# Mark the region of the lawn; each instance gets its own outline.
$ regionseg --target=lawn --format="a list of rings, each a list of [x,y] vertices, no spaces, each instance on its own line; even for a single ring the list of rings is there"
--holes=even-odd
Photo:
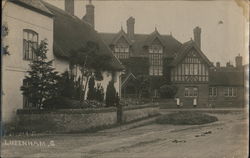
[[[179,111],[179,112],[168,114],[163,115],[156,119],[156,122],[160,124],[165,124],[182,125],[198,125],[202,124],[211,123],[217,121],[218,121],[217,117],[213,116],[211,116],[207,114],[201,112],[191,111]]]

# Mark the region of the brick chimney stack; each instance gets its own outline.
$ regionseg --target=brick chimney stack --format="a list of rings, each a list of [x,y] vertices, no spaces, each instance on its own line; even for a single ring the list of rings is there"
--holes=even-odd
[[[90,24],[93,28],[95,27],[94,18],[94,8],[95,8],[93,4],[92,5],[92,0],[89,0],[89,2],[86,6],[86,13],[84,17],[81,19],[83,20]]]
[[[201,28],[197,26],[197,28],[196,26],[193,30],[194,36],[194,40],[199,48],[201,48]]]
[[[72,15],[74,15],[74,0],[65,0],[65,11]]]
[[[129,17],[129,19],[127,21],[127,34],[129,39],[133,41],[134,39],[134,32],[135,18],[131,17]]]
[[[239,55],[235,57],[235,61],[236,65],[237,68],[242,67],[242,61],[243,59],[241,55],[240,57],[240,53]]]

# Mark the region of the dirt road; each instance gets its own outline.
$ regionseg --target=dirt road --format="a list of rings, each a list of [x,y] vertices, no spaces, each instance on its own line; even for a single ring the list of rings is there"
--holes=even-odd
[[[247,147],[248,143],[247,124],[246,116],[241,113],[230,114],[212,114],[218,117],[219,121],[211,124],[195,126],[184,126],[164,125],[152,124],[122,131],[118,130],[106,130],[91,134],[50,135],[34,136],[15,136],[5,137],[2,141],[2,157],[44,157],[77,158],[90,158],[94,157],[101,158],[248,158]],[[31,141],[42,142],[44,146],[39,146],[23,144],[13,143],[15,141]]]

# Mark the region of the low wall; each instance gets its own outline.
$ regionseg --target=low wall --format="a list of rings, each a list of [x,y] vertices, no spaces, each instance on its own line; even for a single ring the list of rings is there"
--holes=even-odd
[[[103,109],[79,109],[69,110],[71,109],[63,110],[50,111],[32,110],[18,110],[18,118],[19,126],[24,130],[40,132],[56,132],[60,133],[75,132],[81,132],[85,131],[89,129],[100,127],[113,125],[117,122],[116,113],[116,108]]]
[[[51,132],[63,133],[74,132],[82,132],[94,129],[101,129],[105,127],[109,127],[115,125],[117,122],[117,115],[116,108],[104,108],[102,109],[68,109],[48,111],[49,110],[31,110],[21,109],[17,111],[18,121],[17,119],[18,127],[21,131]],[[139,106],[137,107],[124,107],[123,112],[123,122],[129,122],[138,120],[159,114],[159,108],[151,106]]]

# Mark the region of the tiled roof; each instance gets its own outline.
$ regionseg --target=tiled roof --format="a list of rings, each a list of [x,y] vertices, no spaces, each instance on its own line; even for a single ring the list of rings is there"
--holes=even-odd
[[[147,53],[145,49],[144,49],[150,39],[153,38],[156,33],[152,32],[154,33],[148,34],[135,34],[134,36],[134,40],[132,44],[132,56],[137,57],[143,56],[147,55]],[[170,56],[180,48],[182,44],[171,35],[160,35],[160,37],[164,44],[165,50],[165,54],[168,56]],[[108,45],[112,44],[113,39],[116,37],[117,37],[117,33],[99,33],[103,39]]]
[[[42,14],[44,14],[48,16],[53,16],[53,15],[44,5],[41,0],[9,0],[10,2],[20,5],[29,9],[33,10]]]
[[[191,48],[192,48],[196,49],[198,53],[199,53],[201,57],[209,66],[213,66],[213,65],[209,60],[203,53],[197,45],[193,40],[189,40],[191,41],[188,41],[184,43],[183,44],[179,50],[177,51],[176,56],[174,60],[170,65],[172,66],[176,66],[186,55]]]
[[[42,2],[54,15],[54,45],[53,49],[54,53],[57,57],[68,59],[71,55],[72,50],[77,50],[84,46],[90,41],[97,43],[99,47],[99,53],[105,54],[111,56],[112,58],[112,62],[111,64],[113,69],[120,70],[124,69],[124,68],[118,59],[113,55],[111,50],[109,48],[104,42],[98,33],[88,24],[82,20],[75,16],[73,16],[63,10],[56,7],[46,2]]]
[[[244,72],[242,70],[238,70],[235,68],[236,69],[232,71],[229,69],[228,71],[222,70],[224,71],[216,70],[211,70],[209,76],[209,84],[212,86],[243,86],[244,84]]]

